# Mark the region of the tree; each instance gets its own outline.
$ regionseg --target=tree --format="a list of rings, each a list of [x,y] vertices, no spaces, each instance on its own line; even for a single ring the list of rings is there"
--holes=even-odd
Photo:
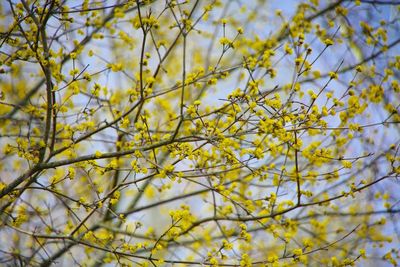
[[[104,265],[141,266],[293,266],[396,265],[400,247],[398,186],[399,168],[400,41],[399,6],[395,1],[362,0],[354,1],[244,1],[202,0],[128,1],[8,0],[1,4],[0,83],[1,92],[0,113],[0,154],[1,262],[6,266],[99,266]]]

